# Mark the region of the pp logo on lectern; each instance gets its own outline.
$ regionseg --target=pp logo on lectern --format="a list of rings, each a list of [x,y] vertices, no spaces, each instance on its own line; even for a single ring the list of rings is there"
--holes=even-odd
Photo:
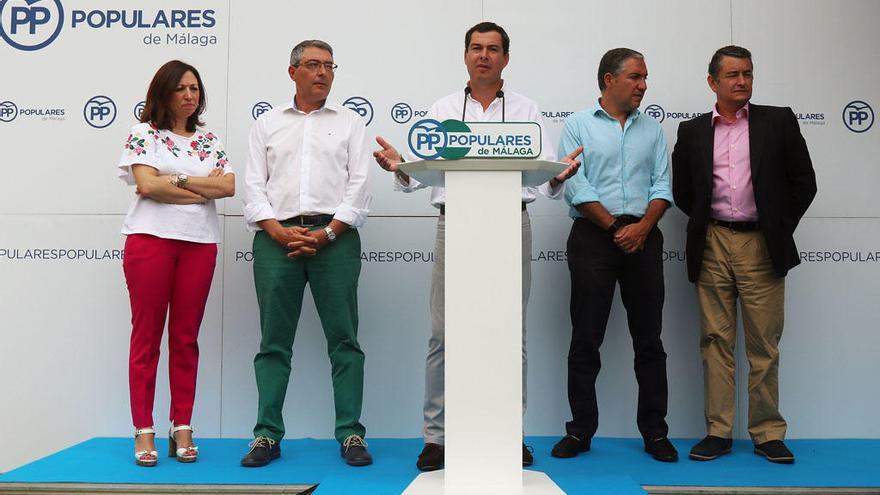
[[[6,0],[0,2],[0,36],[11,46],[17,49],[27,51],[38,50],[48,45],[59,35],[63,25],[64,13],[60,0]]]
[[[666,114],[663,108],[659,105],[655,104],[651,104],[645,108],[644,113],[653,118],[659,123],[661,123],[665,120]]]
[[[117,109],[113,100],[106,96],[98,95],[88,100],[85,105],[83,111],[83,115],[86,122],[91,126],[98,129],[105,128],[112,124],[116,117]]]
[[[264,101],[260,101],[255,104],[252,108],[252,116],[255,121],[258,118],[264,113],[272,109],[272,105]]]
[[[869,104],[863,101],[856,100],[847,104],[844,109],[842,117],[845,125],[851,132],[861,133],[865,132],[872,127],[874,120],[874,114],[873,110]]]
[[[430,160],[440,157],[448,145],[448,134],[443,124],[437,120],[431,119],[424,119],[414,124],[411,128],[408,135],[408,143],[411,151],[417,156],[423,159]]]
[[[373,108],[370,102],[365,98],[358,96],[353,96],[344,101],[343,105],[366,119],[366,124],[367,126],[373,121]]]
[[[10,122],[14,120],[18,115],[19,111],[17,106],[11,101],[4,101],[0,103],[0,121],[5,122]]]

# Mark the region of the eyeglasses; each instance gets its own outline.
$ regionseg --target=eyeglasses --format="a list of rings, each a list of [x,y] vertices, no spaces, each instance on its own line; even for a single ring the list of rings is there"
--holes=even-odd
[[[338,65],[331,62],[322,62],[315,60],[310,60],[310,61],[294,64],[294,67],[303,67],[307,69],[312,72],[316,72],[319,68],[319,67],[323,67],[327,72],[334,72],[338,67]]]

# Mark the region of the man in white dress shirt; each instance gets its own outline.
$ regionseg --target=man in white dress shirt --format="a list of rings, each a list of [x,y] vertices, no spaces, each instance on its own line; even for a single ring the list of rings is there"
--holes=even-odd
[[[367,218],[370,199],[366,186],[370,157],[366,147],[365,122],[356,113],[327,101],[336,68],[331,47],[323,41],[306,40],[292,50],[288,72],[297,87],[293,102],[266,112],[257,119],[251,131],[245,181],[245,218],[250,230],[256,231],[253,243],[253,266],[262,333],[260,349],[254,360],[259,399],[255,439],[240,465],[247,467],[263,466],[280,456],[280,442],[285,433],[282,411],[291,368],[292,347],[305,288],[309,284],[327,341],[332,370],[336,418],[334,435],[341,445],[341,455],[349,465],[361,466],[373,463],[364,441],[365,429],[360,420],[363,392],[364,355],[357,340],[357,284],[361,266],[361,247],[357,229]]]
[[[466,87],[435,102],[426,117],[437,120],[458,119],[469,122],[543,122],[536,102],[509,89],[500,75],[509,61],[510,38],[502,27],[492,22],[481,22],[466,31],[464,58],[469,77]],[[444,322],[445,210],[445,190],[441,187],[432,187],[430,202],[439,210],[431,288],[432,331],[426,362],[426,383],[423,433],[425,444],[416,466],[424,472],[442,468],[444,463]],[[535,201],[538,191],[550,198],[557,199],[562,195],[564,181],[576,172],[579,165],[573,158],[581,153],[580,148],[563,160],[570,165],[563,173],[539,187],[525,187],[522,191],[522,269],[523,345],[522,350],[523,412],[526,404],[525,386],[527,369],[525,330],[526,310],[531,280],[531,227],[526,205]],[[426,187],[397,168],[403,160],[399,152],[382,138],[376,137],[382,149],[374,152],[375,160],[386,170],[394,172],[394,186],[397,191],[410,192]],[[542,137],[542,160],[555,160],[552,146]],[[523,466],[532,465],[532,455],[523,444]]]

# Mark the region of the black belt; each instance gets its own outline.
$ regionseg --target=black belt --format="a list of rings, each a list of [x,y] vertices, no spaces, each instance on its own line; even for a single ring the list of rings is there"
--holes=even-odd
[[[309,227],[329,224],[335,216],[331,214],[320,214],[318,215],[301,215],[279,221],[282,223],[291,223],[298,226]]]
[[[445,215],[445,204],[441,204],[439,208],[440,210],[440,215]],[[527,203],[522,201],[521,206],[521,210],[526,212],[527,208]]]
[[[753,221],[734,221],[734,222],[712,219],[711,222],[712,224],[730,229],[736,231],[753,231],[760,230],[760,226],[759,222]]]

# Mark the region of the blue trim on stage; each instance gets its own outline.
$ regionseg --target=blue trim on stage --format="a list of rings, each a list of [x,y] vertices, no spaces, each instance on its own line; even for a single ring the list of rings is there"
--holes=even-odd
[[[345,465],[340,456],[338,443],[333,440],[283,440],[281,458],[262,468],[240,468],[237,462],[248,449],[246,439],[198,439],[200,458],[196,464],[184,465],[166,457],[167,440],[156,440],[161,460],[156,468],[139,468],[133,462],[133,440],[126,438],[95,438],[1,475],[0,482],[56,482],[178,484],[320,484],[316,495],[351,493],[384,495],[401,492],[418,474],[414,464],[422,445],[421,439],[371,439],[368,443],[376,461],[371,467],[353,468]],[[535,448],[535,470],[545,471],[566,493],[599,493],[617,495],[643,495],[640,485],[810,487],[880,487],[880,440],[790,440],[786,442],[798,458],[794,465],[775,465],[754,454],[749,440],[735,441],[733,453],[710,462],[695,462],[687,459],[687,452],[696,440],[674,440],[682,459],[677,463],[659,463],[644,453],[641,439],[594,438],[591,451],[572,459],[556,459],[548,456],[556,437],[529,437],[526,442]]]

